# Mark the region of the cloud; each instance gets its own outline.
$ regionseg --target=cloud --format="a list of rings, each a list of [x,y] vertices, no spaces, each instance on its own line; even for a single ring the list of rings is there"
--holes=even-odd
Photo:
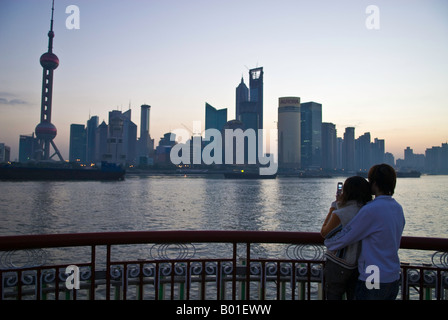
[[[20,99],[13,99],[9,100],[5,98],[1,97],[0,98],[0,105],[9,105],[13,106],[18,105],[22,105],[29,104],[25,101]]]

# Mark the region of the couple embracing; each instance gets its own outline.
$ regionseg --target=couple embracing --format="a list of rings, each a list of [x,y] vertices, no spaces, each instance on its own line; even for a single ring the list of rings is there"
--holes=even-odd
[[[384,164],[372,166],[368,174],[368,181],[361,177],[356,176],[348,178],[343,184],[342,193],[337,195],[336,201],[332,203],[331,208],[322,226],[321,233],[325,240],[325,244],[327,248],[326,261],[324,272],[326,299],[331,300],[340,300],[345,295],[348,300],[394,300],[399,292],[400,265],[398,251],[405,222],[403,210],[400,204],[392,198],[396,184],[396,172],[391,166]]]

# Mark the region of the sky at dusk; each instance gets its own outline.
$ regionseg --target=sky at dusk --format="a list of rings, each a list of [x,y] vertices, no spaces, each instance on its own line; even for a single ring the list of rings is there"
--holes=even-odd
[[[69,130],[72,123],[85,124],[90,116],[96,115],[108,123],[108,111],[132,109],[132,121],[140,127],[140,105],[151,104],[150,133],[157,143],[164,133],[186,126],[193,129],[193,121],[201,121],[204,128],[206,102],[218,109],[228,108],[228,121],[235,118],[235,89],[243,78],[248,86],[248,68],[264,67],[264,125],[266,129],[276,128],[278,98],[284,96],[299,96],[302,102],[314,101],[322,104],[322,121],[336,124],[338,137],[342,137],[346,126],[355,126],[355,138],[367,132],[374,138],[385,139],[387,151],[402,159],[404,150],[408,145],[417,153],[424,153],[426,149],[448,142],[448,0],[375,0],[329,1],[181,0],[55,0],[53,52],[59,57],[60,64],[54,73],[52,122],[59,130],[55,142],[64,158],[68,160]],[[11,160],[18,158],[19,135],[32,133],[40,119],[42,72],[39,57],[47,51],[51,12],[51,0],[0,0],[0,141],[11,147]],[[66,7],[76,5],[80,11],[79,29],[68,29]],[[365,10],[371,4],[379,9],[379,29],[367,29],[366,20],[371,16]]]

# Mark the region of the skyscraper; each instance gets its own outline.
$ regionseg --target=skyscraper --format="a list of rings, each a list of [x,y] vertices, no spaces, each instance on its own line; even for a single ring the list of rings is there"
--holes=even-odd
[[[154,148],[154,141],[150,135],[150,106],[145,104],[141,105],[141,116],[140,133],[140,137],[138,141],[138,152],[139,164],[149,164],[148,160],[151,153],[152,155]]]
[[[255,141],[255,154],[258,154],[258,140],[259,129],[263,129],[263,67],[249,69],[249,90],[242,79],[236,90],[236,120],[241,122],[243,130],[247,130],[249,129],[254,130],[256,138]]]
[[[114,111],[109,112],[109,117],[108,132],[106,153],[102,155],[102,160],[107,161],[113,163],[122,164],[126,164],[126,152],[124,144],[123,146],[124,124],[124,118],[122,115],[121,111],[114,110]]]
[[[337,167],[337,132],[335,124],[323,122],[322,125],[322,168],[325,170],[335,170]]]
[[[342,167],[345,171],[349,172],[355,170],[355,129],[354,127],[347,127],[345,130],[343,139],[342,150]]]
[[[107,154],[108,146],[108,126],[105,121],[101,121],[103,122],[97,127],[95,141],[96,145],[95,156],[95,162],[100,161],[106,160],[104,155]]]
[[[126,155],[126,164],[135,164],[137,159],[137,126],[131,119],[131,109],[130,109],[123,113],[122,112],[123,122],[123,135],[124,151]]]
[[[372,165],[376,164],[380,164],[384,162],[385,162],[385,141],[386,140],[382,139],[375,138],[373,143],[371,143],[371,157]]]
[[[301,165],[301,124],[300,101],[300,97],[279,97],[278,118],[278,146],[279,168],[282,169],[299,169]]]
[[[149,131],[150,121],[150,110],[151,106],[144,104],[142,105],[141,106],[141,119],[140,134],[140,138],[145,136],[148,135],[149,135],[150,129]]]
[[[212,106],[210,104],[206,103],[205,108],[205,130],[210,129],[216,129],[220,131],[222,131],[224,127],[227,122],[227,109],[220,109],[218,110]],[[205,135],[206,140],[208,140],[207,132],[206,130]]]
[[[89,162],[95,162],[96,160],[95,156],[96,150],[96,133],[98,126],[98,120],[99,122],[98,116],[93,116],[87,121],[86,136],[86,161]]]
[[[10,160],[10,147],[4,144],[5,143],[0,143],[0,163],[5,162],[9,162]]]
[[[305,103],[301,103],[301,158],[302,168],[309,169],[316,169],[321,167],[321,150],[322,146],[321,143],[322,121],[322,105],[315,102],[307,102]]]
[[[224,136],[224,127],[227,122],[227,108],[218,110],[206,102],[205,109],[205,138],[203,142],[203,147],[204,147],[213,141],[211,138],[212,136],[208,130],[211,129],[215,129],[220,131],[222,136]],[[215,156],[215,152],[216,151],[212,150],[211,155],[213,157]],[[222,157],[221,161],[224,162],[224,156],[222,152]]]
[[[372,164],[371,157],[371,137],[369,132],[366,132],[355,140],[355,170],[365,171],[369,170]]]
[[[70,132],[69,155],[69,162],[79,162],[83,163],[86,162],[87,141],[86,136],[86,130],[84,125],[80,124],[70,124]]]
[[[19,139],[19,162],[23,163],[32,160],[36,158],[35,155],[37,149],[38,151],[39,147],[38,141],[35,137],[33,132],[31,135],[20,135]]]
[[[235,117],[236,119],[241,121],[240,118],[241,103],[245,102],[249,101],[249,90],[245,84],[242,76],[241,81],[241,82],[236,89],[236,110]]]
[[[238,165],[242,164],[237,160],[243,156],[244,161],[244,165],[248,163],[248,147],[245,143],[244,148],[244,154],[240,154],[241,150],[237,148],[237,142],[235,137],[231,137],[229,136],[223,135],[222,143],[223,153],[223,158],[228,160],[231,159],[230,164],[229,161],[224,161],[223,163],[234,165]],[[237,120],[229,120],[224,126],[224,130],[233,130],[231,131],[240,130],[244,130],[242,121]],[[228,150],[229,154],[225,154]]]
[[[425,171],[431,174],[448,174],[448,143],[442,143],[441,146],[434,146],[431,148],[427,148],[425,152]]]
[[[40,123],[36,126],[35,131],[40,147],[37,153],[37,160],[49,160],[56,154],[62,162],[63,159],[53,140],[56,137],[57,131],[56,127],[51,123],[52,103],[53,75],[53,71],[59,66],[59,59],[52,51],[54,34],[53,29],[54,0],[53,0],[52,9],[50,29],[48,33],[49,42],[48,43],[48,51],[40,56],[40,63],[43,68],[42,90],[41,107],[41,116]],[[56,152],[50,156],[50,144]]]
[[[254,106],[257,116],[257,124],[258,129],[263,129],[263,77],[264,73],[263,70],[263,66],[258,68],[252,69],[249,70],[249,89],[250,87],[249,96],[249,101],[254,103],[256,105]]]

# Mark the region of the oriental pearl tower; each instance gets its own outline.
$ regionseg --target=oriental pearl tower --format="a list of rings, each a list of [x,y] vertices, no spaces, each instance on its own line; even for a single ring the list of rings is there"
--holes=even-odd
[[[48,33],[49,42],[48,45],[48,52],[44,53],[40,58],[40,63],[43,68],[42,93],[41,104],[41,117],[40,122],[35,129],[35,133],[40,147],[37,153],[37,160],[49,160],[56,154],[62,162],[63,159],[53,140],[57,133],[57,129],[51,122],[52,100],[53,76],[53,71],[59,66],[59,59],[52,51],[54,34],[53,29],[54,0],[52,1],[52,9],[50,29]],[[54,150],[54,154],[50,155],[50,144]]]

